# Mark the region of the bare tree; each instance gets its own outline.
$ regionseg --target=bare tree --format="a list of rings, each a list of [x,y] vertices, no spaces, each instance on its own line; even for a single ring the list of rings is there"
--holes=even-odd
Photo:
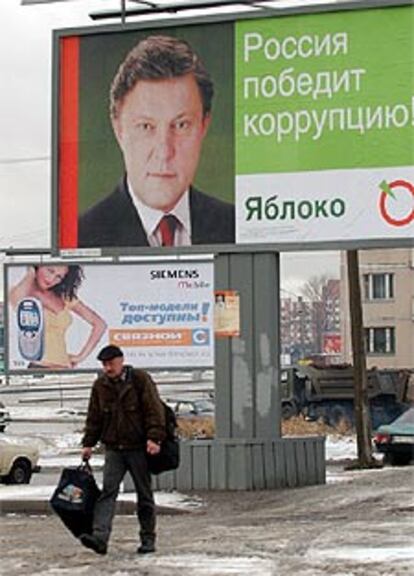
[[[313,276],[305,283],[301,289],[301,293],[306,299],[312,303],[315,340],[315,347],[318,352],[323,352],[323,336],[324,332],[329,331],[332,327],[332,320],[326,307],[328,300],[333,300],[337,295],[331,282],[332,278],[325,274],[317,276]]]
[[[324,288],[327,287],[330,278],[325,274],[317,276],[313,276],[302,286],[301,291],[302,295],[309,300],[314,301],[320,301],[322,300]]]

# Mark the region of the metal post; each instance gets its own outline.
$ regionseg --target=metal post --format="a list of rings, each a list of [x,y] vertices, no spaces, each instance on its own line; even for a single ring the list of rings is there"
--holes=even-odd
[[[124,25],[126,20],[126,0],[121,0],[121,21],[122,25]]]

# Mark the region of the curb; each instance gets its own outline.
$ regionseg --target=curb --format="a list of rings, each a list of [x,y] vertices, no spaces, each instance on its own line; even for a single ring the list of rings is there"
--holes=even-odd
[[[0,501],[0,515],[13,514],[42,515],[51,515],[55,513],[51,508],[48,500],[17,500],[9,499]],[[132,501],[123,501],[121,500],[116,502],[116,515],[136,515],[136,504]],[[195,512],[192,510],[163,506],[156,506],[157,515],[172,515],[189,514]]]

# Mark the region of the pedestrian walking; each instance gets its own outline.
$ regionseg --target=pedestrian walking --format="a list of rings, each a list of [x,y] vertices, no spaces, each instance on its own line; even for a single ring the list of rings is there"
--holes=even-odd
[[[108,345],[99,352],[98,359],[102,362],[103,372],[94,382],[90,397],[84,435],[82,441],[82,459],[89,460],[92,455],[92,449],[99,441],[105,446],[105,460],[103,474],[103,490],[94,510],[93,529],[91,534],[81,534],[80,539],[83,545],[99,554],[106,554],[120,485],[127,471],[131,474],[137,497],[137,514],[139,526],[140,546],[136,549],[139,554],[151,553],[155,551],[156,532],[156,513],[150,475],[147,464],[147,454],[154,455],[159,452],[161,443],[165,436],[165,419],[163,407],[154,382],[147,372],[124,364],[124,354],[118,346]]]

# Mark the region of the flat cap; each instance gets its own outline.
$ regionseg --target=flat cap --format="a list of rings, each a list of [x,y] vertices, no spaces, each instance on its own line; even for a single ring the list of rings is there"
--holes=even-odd
[[[113,345],[108,345],[101,349],[97,357],[98,360],[103,361],[107,361],[117,357],[123,357],[123,353],[121,349],[117,346]]]

